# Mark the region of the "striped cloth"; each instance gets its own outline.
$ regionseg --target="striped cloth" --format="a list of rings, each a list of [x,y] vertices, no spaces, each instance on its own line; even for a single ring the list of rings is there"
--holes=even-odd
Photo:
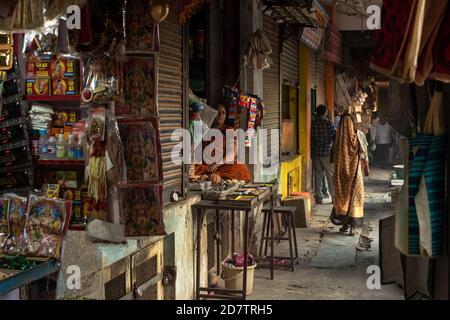
[[[445,225],[445,201],[445,145],[446,141],[445,136],[435,136],[432,140],[425,168],[424,176],[428,201],[429,215],[430,226],[427,226],[431,235],[431,252],[427,252],[433,257],[440,256],[443,252]],[[426,233],[428,235],[428,229]]]
[[[416,137],[410,140],[409,159],[410,164],[408,181],[409,185],[408,196],[409,201],[408,230],[408,250],[410,255],[424,255],[428,257],[435,257],[441,255],[443,251],[444,221],[445,211],[444,203],[445,193],[445,150],[445,137],[426,134],[418,134]],[[417,196],[419,192],[422,179],[424,179],[426,192],[426,197],[419,200]],[[428,203],[419,203],[416,201],[424,201],[425,198]],[[417,211],[420,204],[420,212]]]
[[[408,250],[410,255],[420,255],[420,235],[419,224],[415,202],[415,198],[419,190],[420,182],[424,171],[430,148],[430,144],[433,137],[432,135],[418,134],[416,137],[411,139],[409,145],[409,167],[408,180],[409,190],[408,194],[409,204],[408,227]],[[413,152],[417,149],[417,152]]]

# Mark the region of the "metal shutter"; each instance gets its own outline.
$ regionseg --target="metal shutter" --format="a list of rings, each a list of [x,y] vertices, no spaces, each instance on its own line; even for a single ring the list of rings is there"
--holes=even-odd
[[[317,86],[318,84],[317,93],[317,99],[318,105],[321,104],[326,104],[326,62],[322,55],[320,51],[316,54],[318,54],[317,65]]]
[[[288,85],[297,87],[299,80],[299,42],[295,37],[291,36],[290,38],[283,43],[281,58],[281,76],[283,83]]]
[[[171,142],[171,138],[172,132],[176,129],[183,128],[183,36],[182,27],[177,22],[177,18],[175,13],[171,13],[167,19],[160,26],[160,38],[161,40],[159,60],[159,105],[161,136],[163,168],[164,178],[164,202],[168,203],[171,192],[175,190],[183,194],[183,165],[176,165],[172,163],[171,156],[171,152],[173,148],[179,142]]]
[[[316,106],[326,103],[326,63],[325,59],[321,56],[321,52],[310,50],[309,73],[309,90],[310,90],[317,86],[316,99]]]
[[[265,113],[262,126],[268,129],[280,129],[280,94],[281,90],[280,85],[279,54],[279,25],[270,18],[271,17],[264,16],[263,25],[263,29],[270,42],[273,51],[271,57],[273,64],[271,68],[263,70],[263,94],[265,109]],[[268,142],[268,148],[271,149],[271,140],[269,137]]]

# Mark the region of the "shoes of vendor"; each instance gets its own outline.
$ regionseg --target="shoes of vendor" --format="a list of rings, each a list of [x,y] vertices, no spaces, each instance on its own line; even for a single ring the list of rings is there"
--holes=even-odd
[[[323,204],[323,199],[321,198],[316,198],[315,200],[316,204]]]

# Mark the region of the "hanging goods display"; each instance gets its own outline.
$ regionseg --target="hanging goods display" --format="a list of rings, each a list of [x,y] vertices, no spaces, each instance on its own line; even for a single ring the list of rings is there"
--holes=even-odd
[[[60,200],[50,199],[43,197],[30,195],[28,203],[28,219],[26,228],[26,232],[29,242],[29,251],[26,253],[31,256],[44,257],[60,259],[61,255],[62,240],[65,229],[66,221],[70,220],[71,212],[70,213],[71,203]]]
[[[126,115],[127,116],[150,117],[158,116],[157,103],[157,62],[155,56],[145,56],[127,55],[124,65],[124,86],[125,108],[122,110],[116,110],[116,114]]]
[[[124,121],[119,123],[120,131],[123,143],[126,171],[126,182],[150,182],[157,183],[162,180],[162,171],[161,150],[159,134],[159,127],[156,119],[147,121]]]
[[[122,225],[125,225],[126,236],[132,237],[149,236],[165,235],[162,212],[162,186],[147,184],[129,184],[119,186],[119,192],[121,207],[120,221]]]
[[[3,197],[9,201],[8,221],[9,235],[6,241],[3,245],[3,253],[10,255],[24,255],[28,248],[28,240],[25,232],[25,228],[27,220],[27,199],[23,197],[20,197],[14,194],[5,194]]]

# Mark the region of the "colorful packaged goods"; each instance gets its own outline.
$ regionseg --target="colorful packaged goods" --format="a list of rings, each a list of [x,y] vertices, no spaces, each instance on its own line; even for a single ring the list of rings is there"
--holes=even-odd
[[[51,63],[51,75],[52,79],[60,79],[75,78],[79,77],[79,68],[78,61],[70,58],[62,57],[55,57]]]
[[[8,220],[9,204],[10,200],[5,198],[0,198],[0,255],[3,251],[3,249],[6,242],[9,236],[9,225]]]
[[[62,241],[65,229],[66,222],[70,217],[70,202],[42,197],[36,196],[30,196],[28,206],[28,221],[26,229],[26,233],[29,238],[29,248],[28,255],[32,256],[54,258],[59,259],[61,256]]]
[[[79,81],[77,78],[65,79],[58,79],[52,78],[52,94],[55,96],[71,96],[78,95],[79,93]]]
[[[26,253],[28,244],[26,233],[24,232],[27,220],[27,198],[20,197],[14,194],[5,194],[4,197],[9,200],[8,222],[9,230],[9,235],[8,239],[4,245],[3,252],[10,255],[23,255]]]
[[[27,96],[45,96],[50,95],[50,78],[35,78],[31,79],[27,79],[26,82],[26,90]]]

